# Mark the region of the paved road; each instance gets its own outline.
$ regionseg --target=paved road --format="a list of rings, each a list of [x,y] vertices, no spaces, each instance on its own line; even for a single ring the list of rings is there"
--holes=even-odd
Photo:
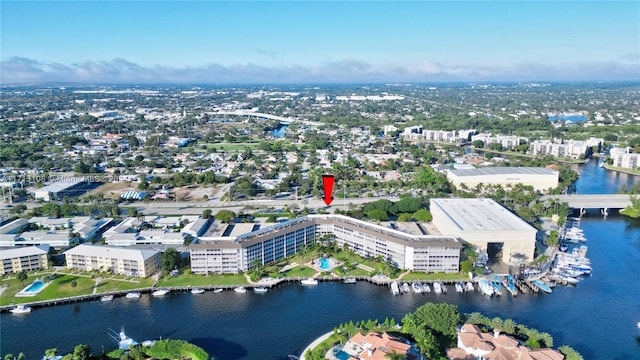
[[[235,212],[244,211],[252,209],[266,209],[270,208],[281,209],[287,206],[294,204],[300,209],[306,206],[311,209],[324,209],[329,212],[333,212],[337,209],[348,209],[349,204],[358,205],[377,200],[380,198],[361,198],[335,199],[328,208],[322,199],[317,199],[309,198],[306,205],[303,199],[296,200],[290,199],[284,199],[246,200],[240,201],[222,202],[217,199],[213,199],[208,201],[176,202],[150,202],[148,205],[143,202],[135,202],[123,205],[139,208],[143,213],[156,215],[169,214],[201,214],[204,209],[216,209],[227,209]],[[398,201],[399,198],[394,197],[384,198],[393,201]]]

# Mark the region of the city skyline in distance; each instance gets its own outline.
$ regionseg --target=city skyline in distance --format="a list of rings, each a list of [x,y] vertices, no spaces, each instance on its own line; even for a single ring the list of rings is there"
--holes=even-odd
[[[640,81],[640,3],[636,1],[599,2],[506,2],[320,2],[57,2],[3,1],[1,16],[2,49],[0,80],[1,85],[52,82],[91,83],[209,83],[213,84],[399,82],[496,81]]]

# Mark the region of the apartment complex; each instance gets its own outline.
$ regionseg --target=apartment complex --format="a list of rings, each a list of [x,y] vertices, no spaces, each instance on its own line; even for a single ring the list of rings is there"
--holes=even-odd
[[[160,270],[161,258],[161,252],[153,250],[142,250],[122,248],[107,246],[98,246],[82,244],[64,252],[68,269],[87,271],[107,271],[111,270],[115,273],[128,276],[143,277],[147,277]]]
[[[631,169],[640,168],[640,153],[619,153],[613,154],[612,152],[611,156],[613,161],[613,166],[623,168],[629,168]]]
[[[112,222],[113,218],[94,219],[90,217],[56,218],[38,217],[34,217],[30,220],[24,219],[18,219],[2,228],[0,228],[0,246],[48,245],[57,248],[65,248],[84,240],[84,241],[92,239]],[[19,232],[30,224],[35,224],[44,230],[25,231],[21,233]]]
[[[20,247],[7,249],[3,249],[0,252],[0,257],[3,266],[0,270],[0,275],[11,274],[23,271],[34,271],[48,268],[48,246],[30,246],[26,247]]]
[[[568,140],[565,142],[557,140],[536,140],[530,143],[529,149],[529,153],[535,155],[551,155],[557,157],[561,157],[580,158],[580,156],[587,156],[591,155],[593,147],[600,147],[604,141],[602,138],[591,138],[585,141],[577,140]]]
[[[340,215],[310,215],[232,237],[221,237],[189,246],[192,272],[200,274],[212,273],[236,273],[249,270],[257,263],[264,264],[281,259],[298,252],[305,246],[327,235],[333,238],[337,245],[347,247],[363,257],[374,257],[381,256],[400,268],[417,271],[434,272],[458,272],[459,266],[460,252],[462,245],[451,236],[437,235],[419,235],[411,234]]]
[[[528,141],[528,139],[524,137],[505,135],[497,134],[499,135],[494,136],[490,133],[482,133],[471,136],[471,141],[476,141],[478,140],[483,142],[485,147],[488,147],[493,144],[500,144],[503,148],[510,149],[514,148]]]

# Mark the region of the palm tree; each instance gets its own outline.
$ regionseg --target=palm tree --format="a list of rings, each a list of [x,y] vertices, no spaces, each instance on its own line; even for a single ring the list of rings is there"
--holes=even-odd
[[[393,360],[403,360],[407,359],[407,355],[405,354],[397,353],[396,350],[392,350],[392,352],[385,355],[385,357],[390,359]]]

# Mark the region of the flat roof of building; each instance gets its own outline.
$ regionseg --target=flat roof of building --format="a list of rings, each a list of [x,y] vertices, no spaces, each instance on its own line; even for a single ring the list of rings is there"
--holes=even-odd
[[[107,258],[127,259],[131,260],[144,261],[156,255],[160,251],[152,250],[141,250],[129,248],[124,248],[108,246],[99,246],[82,244],[64,252],[64,254],[88,256],[93,256]]]
[[[462,198],[458,199],[431,199],[431,206],[438,206],[458,228],[463,231],[535,231],[536,229],[508,210],[491,199],[485,198]]]
[[[449,170],[449,172],[453,175],[462,177],[467,176],[496,175],[511,175],[515,174],[520,175],[558,175],[558,171],[552,169],[541,167],[484,167],[482,168]]]
[[[48,254],[48,250],[49,246],[45,245],[46,246],[28,246],[8,248],[2,248],[0,252],[0,260],[4,260],[8,259],[17,258],[25,256],[30,256],[37,255]]]
[[[41,193],[44,192],[48,192],[55,193],[63,191],[73,187],[83,182],[82,180],[76,180],[72,181],[57,181],[36,190],[36,191]]]

